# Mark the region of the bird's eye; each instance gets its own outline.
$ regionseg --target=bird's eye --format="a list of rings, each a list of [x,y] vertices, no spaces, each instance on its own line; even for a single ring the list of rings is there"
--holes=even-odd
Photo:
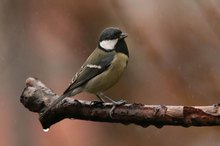
[[[114,33],[113,38],[114,39],[115,39],[119,38],[122,32],[118,31]]]

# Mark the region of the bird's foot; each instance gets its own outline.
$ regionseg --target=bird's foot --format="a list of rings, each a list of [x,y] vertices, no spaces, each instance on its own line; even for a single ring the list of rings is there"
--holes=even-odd
[[[113,118],[113,114],[115,109],[116,109],[117,106],[119,106],[123,105],[127,103],[127,101],[122,99],[123,100],[117,101],[112,101],[113,105],[110,111],[109,112],[110,117]]]

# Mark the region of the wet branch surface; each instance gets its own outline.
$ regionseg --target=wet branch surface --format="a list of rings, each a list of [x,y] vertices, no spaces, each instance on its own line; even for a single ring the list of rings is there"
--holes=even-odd
[[[44,130],[48,128],[54,124],[66,118],[103,122],[118,123],[124,124],[126,125],[131,124],[135,124],[144,127],[151,125],[153,125],[160,128],[166,125],[179,126],[187,127],[194,126],[215,126],[220,125],[220,104],[216,104],[208,106],[179,106],[157,105],[147,105],[136,103],[130,104],[126,104],[118,106],[114,109],[111,116],[109,114],[113,106],[112,103],[93,102],[89,101],[77,100],[73,98],[66,98],[58,104],[53,108],[41,119],[39,119]],[[40,114],[59,96],[55,94],[52,90],[47,87],[39,80],[31,77],[26,80],[26,86],[24,89],[20,98],[21,103],[28,109],[33,112]]]

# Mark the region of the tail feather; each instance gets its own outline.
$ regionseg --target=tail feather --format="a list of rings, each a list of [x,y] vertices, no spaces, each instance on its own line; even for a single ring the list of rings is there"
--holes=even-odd
[[[42,119],[48,111],[49,111],[56,105],[60,102],[66,97],[69,95],[66,94],[64,94],[62,95],[55,100],[41,115],[40,113],[40,119]]]

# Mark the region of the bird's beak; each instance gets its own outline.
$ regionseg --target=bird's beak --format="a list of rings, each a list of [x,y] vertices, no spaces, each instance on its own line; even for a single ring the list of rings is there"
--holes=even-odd
[[[122,39],[127,37],[129,35],[126,33],[121,33],[120,37],[118,38]]]

